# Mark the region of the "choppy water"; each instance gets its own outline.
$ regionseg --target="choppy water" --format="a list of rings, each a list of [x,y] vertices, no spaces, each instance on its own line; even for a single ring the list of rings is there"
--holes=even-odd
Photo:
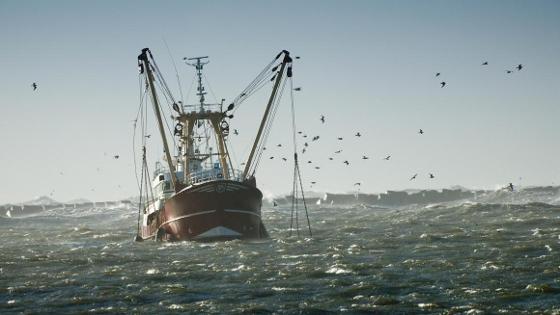
[[[0,218],[0,313],[246,313],[401,313],[473,314],[484,313],[560,313],[560,206],[537,203],[520,205],[483,204],[385,209],[362,206],[345,208],[313,206],[310,211],[314,234],[313,238],[288,237],[289,208],[263,208],[263,216],[272,238],[264,242],[178,243],[134,242],[136,215],[135,209],[129,208],[52,211],[44,215],[18,219]]]

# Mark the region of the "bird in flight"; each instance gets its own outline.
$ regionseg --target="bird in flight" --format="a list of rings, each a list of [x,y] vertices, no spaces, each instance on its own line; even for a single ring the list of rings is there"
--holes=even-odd
[[[414,180],[415,178],[416,180],[417,174],[414,174],[410,179],[410,181]]]
[[[305,138],[307,138],[307,135],[305,134],[302,136]]]
[[[480,65],[488,65],[488,63],[489,62],[485,61]]]
[[[277,147],[282,147],[282,144],[278,144]]]
[[[283,161],[287,161],[287,160],[284,156],[282,159]]]
[[[306,148],[303,148],[302,153],[303,155],[306,151]]]
[[[424,134],[424,131],[421,129],[420,128],[418,133],[420,134]]]
[[[314,136],[312,139],[312,141],[315,141],[319,139],[321,137],[317,136]]]
[[[510,70],[505,70],[505,71],[507,74],[511,74],[513,72]]]
[[[311,182],[312,185],[317,183],[314,181]]]
[[[510,182],[508,186],[505,187],[511,191],[514,191],[514,185],[511,183]]]
[[[274,159],[274,156],[272,156],[268,159]]]
[[[298,131],[298,134],[302,134],[302,131]]]
[[[346,159],[343,163],[347,165],[349,165],[349,163]]]
[[[343,137],[339,137],[336,139],[340,140],[343,140]]]
[[[306,141],[304,144],[305,147],[308,147],[308,143]]]
[[[150,138],[151,136],[151,134],[147,134],[149,135],[145,135],[145,138]]]
[[[237,129],[234,129],[234,133],[235,135],[239,135],[239,133]]]
[[[273,205],[275,208],[278,204],[277,205],[276,201],[273,201]]]
[[[315,166],[315,169],[320,169],[320,167],[319,166]]]
[[[323,115],[321,115],[320,120],[322,123],[325,123],[325,116]]]
[[[369,159],[370,158],[364,155],[363,157],[362,155],[362,159],[365,160]]]
[[[121,156],[117,155],[112,156],[115,158],[113,159],[119,159],[119,157]]]
[[[431,173],[429,173],[429,178],[432,179],[436,177]]]
[[[301,91],[301,87],[297,87],[292,90],[296,91]]]
[[[359,182],[355,183],[354,182],[354,186],[361,186],[361,183]]]
[[[357,137],[361,137],[361,133],[359,132],[358,132],[354,135]]]
[[[441,76],[439,75],[442,74],[438,72],[435,74],[435,77]]]
[[[342,150],[338,150],[333,153],[336,153],[337,154],[342,152]]]
[[[36,82],[34,82],[32,83],[33,91],[35,91],[38,87],[38,86]]]
[[[333,158],[331,157],[329,157],[329,160],[333,160]]]
[[[307,163],[310,164],[313,162],[309,160],[308,159]]]
[[[516,67],[519,72],[523,67],[523,66],[524,65],[520,64]]]
[[[440,81],[441,87],[442,88],[446,86],[446,82],[445,81],[442,81],[441,83]]]
[[[384,158],[385,160],[389,160],[391,157],[391,155],[389,155]]]

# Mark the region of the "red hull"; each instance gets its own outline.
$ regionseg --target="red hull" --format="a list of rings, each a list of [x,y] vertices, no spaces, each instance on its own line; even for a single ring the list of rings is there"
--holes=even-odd
[[[262,194],[255,186],[245,183],[226,180],[219,180],[199,184],[188,187],[174,195],[166,201],[163,209],[159,211],[158,222],[143,229],[142,239],[153,237],[160,240],[178,241],[183,240],[196,240],[205,241],[235,239],[259,239],[269,237],[261,219]]]

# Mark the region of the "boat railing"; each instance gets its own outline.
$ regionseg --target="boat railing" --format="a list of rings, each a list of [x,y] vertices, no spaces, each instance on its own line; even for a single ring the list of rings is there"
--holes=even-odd
[[[222,110],[222,104],[204,104],[201,112],[201,108],[200,104],[195,104],[197,105],[184,105],[183,107],[186,113],[204,113],[221,112]]]
[[[197,172],[190,174],[187,178],[187,184],[193,184],[205,182],[215,180],[220,180],[224,179],[223,172],[222,174],[222,169],[216,169],[212,170],[206,170]],[[229,171],[229,180],[236,181],[242,181],[243,176],[242,175],[242,171],[233,169]]]

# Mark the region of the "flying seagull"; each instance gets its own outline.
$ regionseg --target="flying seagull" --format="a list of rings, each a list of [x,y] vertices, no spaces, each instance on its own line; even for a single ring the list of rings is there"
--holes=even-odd
[[[370,158],[364,155],[363,157],[362,155],[362,159],[365,160],[369,159]]]
[[[424,134],[423,130],[421,129],[420,128],[418,133],[420,134]]]
[[[323,115],[321,115],[320,119],[322,123],[325,123],[325,116]]]
[[[282,147],[282,144],[278,144],[277,147]]]
[[[488,63],[489,62],[485,61],[480,65],[488,65]]]
[[[113,159],[119,159],[119,157],[121,156],[117,155],[112,156],[115,158]]]
[[[234,129],[234,133],[235,135],[239,135],[239,133],[237,129]]]
[[[429,173],[429,178],[433,179],[434,178],[436,177],[431,173]]]
[[[292,90],[296,91],[301,91],[301,87],[297,87]]]
[[[38,87],[36,82],[34,82],[32,84],[33,90],[34,92],[37,88]]]
[[[320,169],[320,167],[319,166],[315,166],[315,169]]]
[[[149,135],[145,135],[145,138],[150,138],[151,136],[151,134],[147,134]]]
[[[342,152],[342,150],[338,150],[333,153],[336,153],[337,154]]]
[[[315,141],[319,139],[321,137],[319,136],[314,136],[312,139],[312,141]]]
[[[435,77],[441,76],[439,75],[442,74],[438,72],[435,74]]]
[[[302,153],[303,155],[306,151],[306,148],[303,148]]]
[[[442,81],[441,83],[440,81],[441,87],[442,88],[446,86],[446,82],[445,81]]]
[[[523,67],[523,66],[524,65],[520,64],[516,67],[519,72]]]
[[[414,180],[415,178],[416,180],[417,174],[414,174],[410,179],[410,181]]]
[[[329,157],[329,160],[333,160],[333,158],[331,157]]]
[[[283,161],[287,161],[287,160],[284,156],[282,159]]]
[[[274,159],[274,156],[272,156],[268,159]]]
[[[343,163],[347,165],[349,165],[349,163],[346,159]]]
[[[510,70],[505,70],[505,71],[507,74],[511,74],[513,72]]]
[[[391,155],[389,155],[384,158],[385,160],[389,160],[391,157]]]
[[[336,139],[340,140],[343,140],[343,137],[339,137]]]
[[[358,132],[354,135],[357,137],[361,137],[361,136],[360,132]]]

